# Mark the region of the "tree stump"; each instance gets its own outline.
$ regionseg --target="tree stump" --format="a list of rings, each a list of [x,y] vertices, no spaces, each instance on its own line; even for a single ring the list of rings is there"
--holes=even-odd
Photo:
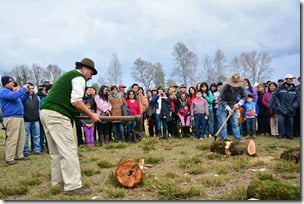
[[[130,188],[134,187],[140,183],[142,179],[142,171],[139,165],[132,159],[128,159],[126,160],[121,162],[117,168],[116,171],[116,177],[118,182],[122,185]]]
[[[295,161],[297,164],[300,160],[301,155],[301,151],[300,147],[297,147],[293,148],[286,150],[282,153],[281,152],[280,158],[286,160],[295,160]]]
[[[239,141],[233,140],[235,141],[225,140],[220,140],[216,141],[216,140],[211,144],[210,148],[211,152],[217,152],[217,153],[230,156],[241,155],[245,153],[250,156],[256,156],[256,147],[254,141],[250,139],[251,140],[243,140]]]

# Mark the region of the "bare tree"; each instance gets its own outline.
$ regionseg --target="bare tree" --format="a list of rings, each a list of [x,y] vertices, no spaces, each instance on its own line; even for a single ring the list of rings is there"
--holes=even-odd
[[[210,57],[207,55],[205,55],[204,60],[203,66],[206,74],[207,78],[206,82],[209,84],[213,83],[218,81],[217,73],[214,67],[211,57]]]
[[[44,77],[45,72],[44,68],[39,65],[34,63],[32,66],[32,68],[34,76],[35,85],[37,86],[37,89],[39,89],[39,84],[43,79],[43,75]]]
[[[242,72],[242,70],[239,62],[239,58],[235,56],[232,60],[231,65],[230,63],[231,68],[234,73],[238,73],[242,75],[243,77]]]
[[[108,76],[108,80],[109,84],[112,84],[117,85],[121,83],[122,79],[122,73],[121,64],[117,55],[115,54],[113,54],[112,57],[112,59],[108,68],[108,72],[107,70]]]
[[[137,82],[141,83],[145,87],[145,91],[146,90],[150,89],[151,86],[154,78],[153,79],[153,74],[150,74],[154,72],[154,66],[149,62],[145,61],[140,58],[139,58],[135,60],[134,65],[131,69],[133,70],[131,74],[132,74],[133,79]]]
[[[115,84],[110,84],[109,85],[108,80],[104,79],[106,78],[102,76],[99,76],[98,80],[97,80],[100,85],[107,85],[110,86]]]
[[[168,87],[172,84],[177,84],[175,80],[171,79],[168,79],[168,81],[167,79],[165,83],[166,87]]]
[[[242,52],[239,58],[239,61],[241,68],[240,72],[241,76],[245,77],[243,78],[248,78],[249,74],[249,67],[246,61],[246,57],[247,59],[246,55],[248,55],[244,52]]]
[[[232,70],[234,71],[238,71],[239,69],[239,73],[242,77],[247,78],[253,83],[258,82],[262,82],[267,79],[269,72],[270,74],[273,70],[271,64],[272,59],[270,55],[266,52],[259,53],[255,50],[248,52],[242,52],[239,57],[240,58],[234,57],[234,58],[232,62]]]
[[[161,64],[160,63],[156,63],[154,66],[154,74],[153,72],[154,76],[153,78],[154,85],[155,87],[159,87],[160,86],[164,87],[165,83],[165,79],[163,78],[165,78],[163,69]]]
[[[269,76],[269,72],[270,74],[273,70],[273,68],[271,66],[272,59],[268,52],[263,52],[259,54],[260,56],[260,60],[259,64],[257,68],[255,81],[258,82],[264,82]]]
[[[215,81],[221,81],[226,77],[224,77],[226,74],[226,70],[227,65],[225,65],[225,57],[224,53],[221,49],[217,49],[215,52],[214,59],[214,73],[217,77]]]
[[[33,71],[29,69],[30,68],[26,65],[24,64],[22,65],[16,65],[11,72],[11,74],[15,79],[18,84],[23,85],[28,82],[32,82],[34,79],[33,75]]]
[[[172,54],[172,55],[174,59],[174,68],[172,74],[172,75],[177,77],[178,81],[179,80],[187,86],[188,84],[192,84],[195,80],[195,76],[197,67],[198,59],[197,55],[188,49],[185,44],[181,43],[177,43],[174,47]]]
[[[56,81],[57,78],[62,74],[63,74],[63,72],[61,68],[57,65],[49,64],[46,68],[46,73],[45,71],[46,77],[47,79],[51,81]]]

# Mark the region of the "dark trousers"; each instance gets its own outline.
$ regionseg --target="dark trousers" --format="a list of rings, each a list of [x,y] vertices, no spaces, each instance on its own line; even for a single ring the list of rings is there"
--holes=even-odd
[[[269,121],[268,121],[266,116],[260,115],[259,114],[257,118],[258,124],[258,132],[259,134],[264,133],[270,133],[270,126]]]
[[[278,128],[279,136],[281,137],[286,136],[290,138],[294,137],[293,136],[293,116],[287,116],[280,114],[279,113],[278,124]]]
[[[84,144],[83,136],[82,131],[82,125],[80,121],[78,120],[76,120],[75,123],[76,129],[77,141],[78,145],[80,145]]]

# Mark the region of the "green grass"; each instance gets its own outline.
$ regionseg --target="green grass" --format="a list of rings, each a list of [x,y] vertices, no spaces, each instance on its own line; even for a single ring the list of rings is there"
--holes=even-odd
[[[124,189],[114,188],[107,188],[103,190],[104,194],[105,194],[105,198],[108,199],[123,198],[125,195],[125,191]]]
[[[20,180],[18,183],[25,186],[36,186],[42,183],[42,180],[36,177],[36,179],[34,176],[33,178],[23,179],[25,180]]]
[[[106,160],[101,160],[101,161],[97,163],[98,167],[103,168],[110,168],[115,166],[115,165]]]
[[[272,183],[268,184],[284,188],[292,185],[292,192],[296,192],[300,188],[301,162],[297,163],[293,160],[284,160],[279,157],[284,151],[298,147],[300,143],[300,137],[292,140],[278,140],[272,137],[260,136],[254,139],[257,149],[257,157],[251,157],[244,155],[227,157],[210,151],[209,147],[214,138],[207,138],[203,140],[198,140],[193,138],[171,138],[164,140],[148,137],[137,143],[117,143],[111,142],[107,145],[90,148],[84,147],[78,148],[83,186],[93,189],[92,194],[84,196],[64,196],[63,191],[63,186],[51,187],[51,179],[50,156],[45,153],[39,156],[30,155],[31,160],[25,161],[18,161],[17,165],[8,166],[4,159],[4,132],[0,130],[0,178],[0,199],[5,200],[119,200],[204,200],[210,201],[214,200],[229,201],[247,200],[247,189],[252,180],[257,179],[261,181],[275,181],[280,183]],[[119,162],[126,159],[144,160],[143,176],[142,181],[139,185],[132,189],[121,186],[117,181],[115,171]]]

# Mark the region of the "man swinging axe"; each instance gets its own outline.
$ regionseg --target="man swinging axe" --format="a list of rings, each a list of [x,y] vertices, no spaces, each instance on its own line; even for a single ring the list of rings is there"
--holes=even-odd
[[[80,62],[76,62],[76,69],[67,72],[57,79],[50,92],[46,97],[44,102],[41,107],[40,118],[47,138],[51,160],[51,180],[52,186],[57,186],[63,183],[64,185],[64,195],[82,195],[91,193],[93,190],[82,187],[80,166],[77,148],[77,142],[75,138],[71,121],[74,120],[79,110],[89,117],[92,121],[97,122],[101,121],[98,114],[91,112],[85,105],[82,100],[87,81],[91,79],[93,75],[97,75],[97,71],[94,65],[94,61],[88,58],[84,58]]]
[[[247,96],[245,92],[245,90],[242,84],[243,79],[241,78],[239,74],[233,74],[232,76],[228,77],[227,76],[226,84],[221,88],[218,105],[218,113],[219,129],[220,133],[221,139],[226,139],[227,137],[227,128],[225,123],[227,122],[227,110],[229,114],[228,117],[230,117],[230,124],[231,122],[233,136],[235,140],[240,140],[241,138],[237,117],[237,111],[235,111],[238,107],[243,105],[246,100]],[[238,102],[238,96],[240,96],[240,100]],[[221,126],[222,130],[220,130]]]

